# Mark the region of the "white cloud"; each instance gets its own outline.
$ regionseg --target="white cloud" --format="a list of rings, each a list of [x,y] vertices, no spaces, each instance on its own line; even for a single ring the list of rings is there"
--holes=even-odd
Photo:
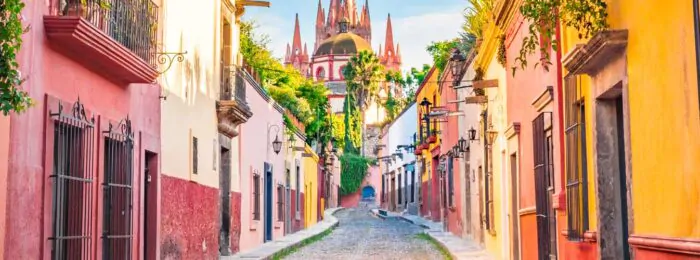
[[[270,40],[269,46],[273,52],[274,57],[282,58],[285,54],[286,48],[286,44],[291,41],[293,32],[293,17],[290,28],[283,28],[282,26],[290,24],[289,19],[285,19],[269,12],[262,12],[250,16],[246,16],[247,20],[253,20],[257,26],[256,32],[260,35],[267,35]]]
[[[424,64],[432,64],[432,59],[425,48],[433,41],[437,41],[451,39],[457,37],[460,29],[462,20],[461,9],[456,8],[447,12],[437,12],[398,18],[392,17],[392,23],[394,39],[394,44],[399,43],[403,60],[403,70],[407,70],[412,67],[420,68]],[[373,29],[373,47],[376,49],[380,43],[384,44],[386,29],[386,18],[381,21],[372,23]]]

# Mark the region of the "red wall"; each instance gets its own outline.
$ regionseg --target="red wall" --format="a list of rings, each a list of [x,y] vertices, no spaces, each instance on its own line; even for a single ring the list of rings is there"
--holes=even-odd
[[[538,259],[538,236],[537,229],[536,214],[533,213],[520,216],[520,247],[521,259],[526,260],[531,259],[535,260]],[[565,257],[560,259],[566,259]]]
[[[597,243],[593,242],[574,242],[567,240],[567,238],[560,233],[556,235],[558,235],[558,253],[559,259],[578,259],[582,260],[587,259],[597,259]],[[557,212],[557,224],[558,230],[567,230],[567,217],[565,212]]]
[[[26,6],[23,12],[25,25],[32,25],[32,29],[23,35],[23,47],[17,55],[22,75],[26,80],[22,87],[34,99],[35,105],[21,115],[13,114],[11,120],[7,185],[7,208],[0,209],[6,216],[6,235],[4,243],[5,250],[0,257],[7,259],[40,259],[48,256],[49,250],[48,238],[51,225],[51,209],[49,183],[50,167],[52,158],[46,156],[47,151],[53,149],[45,144],[45,124],[47,120],[47,108],[56,111],[56,107],[47,107],[47,95],[72,104],[79,99],[91,113],[95,113],[103,120],[119,121],[129,115],[138,140],[135,149],[134,166],[142,169],[144,148],[156,153],[160,152],[160,111],[159,88],[154,85],[119,85],[87,68],[88,64],[78,63],[55,51],[44,32],[43,23],[43,15],[48,14],[47,1],[24,1]],[[134,177],[134,227],[133,235],[144,234],[141,228],[142,200],[142,170],[136,170]],[[96,206],[101,204],[102,196],[95,195],[95,212],[102,212]],[[143,241],[137,236],[134,240],[134,249],[140,248]],[[93,236],[97,242],[99,237],[97,230],[102,227],[96,226]],[[99,225],[99,214],[91,224]],[[100,243],[95,242],[95,248],[101,248]]]
[[[341,206],[345,208],[353,208],[358,206],[361,199],[361,191],[357,191],[357,192],[350,194],[342,196],[341,201]]]
[[[230,248],[232,253],[240,252],[241,227],[242,229],[241,220],[241,208],[242,196],[240,192],[230,192],[231,198],[231,229],[230,236],[231,244]]]
[[[182,179],[162,175],[162,211],[161,259],[217,259],[219,254],[219,228],[218,223],[219,209],[218,205],[219,195],[219,190]]]

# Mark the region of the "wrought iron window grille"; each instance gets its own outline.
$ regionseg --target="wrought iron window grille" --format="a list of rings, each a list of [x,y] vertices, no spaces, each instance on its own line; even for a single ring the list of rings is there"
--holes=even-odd
[[[104,142],[104,180],[102,184],[104,200],[103,207],[103,224],[102,229],[103,259],[131,259],[133,234],[132,235],[133,219],[133,202],[134,156],[134,134],[129,116],[115,125],[110,123],[107,130],[103,132]]]
[[[254,173],[253,176],[253,220],[260,220],[260,176],[258,173]]]
[[[87,117],[85,109],[78,99],[73,105],[71,111],[65,111],[62,102],[58,102],[58,108],[56,112],[49,111],[49,115],[53,122],[53,160],[52,173],[49,177],[51,181],[52,204],[51,211],[51,231],[49,239],[51,246],[51,259],[78,259],[92,254],[93,213],[94,192],[95,162],[95,117]]]

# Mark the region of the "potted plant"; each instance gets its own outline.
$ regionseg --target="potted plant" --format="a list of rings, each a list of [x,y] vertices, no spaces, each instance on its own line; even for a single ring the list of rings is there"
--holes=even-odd
[[[437,136],[436,134],[432,134],[428,139],[429,143],[431,144],[435,144],[437,141]]]
[[[111,9],[111,3],[107,0],[94,0],[89,3],[88,4],[88,0],[67,0],[66,5],[64,9],[64,16],[77,16],[82,17],[89,21],[102,30],[107,24],[107,10]]]

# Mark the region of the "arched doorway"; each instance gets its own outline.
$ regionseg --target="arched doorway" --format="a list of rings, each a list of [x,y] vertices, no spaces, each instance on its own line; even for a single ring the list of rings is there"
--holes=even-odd
[[[375,196],[375,190],[373,187],[369,186],[366,186],[362,188],[362,200],[374,200]]]

